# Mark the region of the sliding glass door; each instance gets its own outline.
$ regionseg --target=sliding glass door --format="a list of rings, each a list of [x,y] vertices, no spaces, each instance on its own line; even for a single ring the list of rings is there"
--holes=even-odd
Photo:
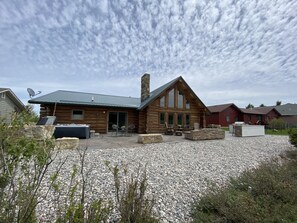
[[[114,124],[118,126],[118,127],[127,126],[127,112],[109,112],[108,130],[108,131],[112,131],[113,130],[112,125],[114,125]]]

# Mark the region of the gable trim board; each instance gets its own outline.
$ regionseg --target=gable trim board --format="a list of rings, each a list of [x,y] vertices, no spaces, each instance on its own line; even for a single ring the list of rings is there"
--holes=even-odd
[[[49,115],[56,115],[58,124],[69,124],[73,123],[82,124],[89,124],[96,132],[107,133],[111,128],[111,124],[115,122],[126,125],[135,124],[138,133],[152,133],[165,131],[165,125],[159,122],[160,114],[163,113],[166,120],[173,117],[173,123],[176,127],[178,121],[185,124],[186,115],[190,116],[190,125],[194,127],[194,123],[200,123],[201,127],[205,126],[205,116],[211,113],[185,81],[182,77],[178,77],[149,93],[148,98],[142,102],[140,98],[108,95],[80,92],[59,90],[40,97],[29,100],[29,103],[41,105],[40,112],[41,117]],[[159,101],[161,96],[167,96],[169,90],[174,89],[184,91],[183,100],[187,100],[191,101],[190,109],[183,108],[178,108],[176,104],[174,108],[164,107],[160,107]],[[84,110],[84,120],[73,120],[70,113],[76,110]]]

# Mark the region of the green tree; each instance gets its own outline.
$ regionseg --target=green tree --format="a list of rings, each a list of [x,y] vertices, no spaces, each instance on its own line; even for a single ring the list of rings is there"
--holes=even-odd
[[[282,103],[282,102],[278,100],[277,102],[276,100],[276,106],[280,106]]]
[[[264,107],[266,106],[262,103],[259,107]]]
[[[246,109],[249,109],[254,108],[254,104],[253,106],[250,102],[246,107]]]

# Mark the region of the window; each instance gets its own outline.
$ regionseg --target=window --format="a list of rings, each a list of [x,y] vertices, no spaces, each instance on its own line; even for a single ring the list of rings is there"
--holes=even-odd
[[[174,106],[174,92],[175,94],[174,89],[172,89],[168,94],[169,98],[168,96],[168,106],[169,108],[173,108]]]
[[[186,101],[186,109],[190,109],[190,102],[188,101]]]
[[[163,113],[160,113],[159,120],[159,124],[165,124],[165,113],[161,112]]]
[[[84,114],[83,110],[72,110],[72,120],[83,120],[84,118]]]
[[[190,115],[188,114],[186,114],[186,123],[185,123],[189,128],[190,124]]]
[[[178,91],[178,108],[183,108],[184,106],[183,105],[184,101],[184,97],[183,92]]]
[[[229,123],[230,121],[230,116],[226,116],[226,122]]]
[[[161,99],[160,97],[160,107],[165,107],[165,97],[164,95]]]
[[[174,123],[174,114],[170,113],[169,115],[168,113],[168,123],[169,125],[173,125]]]
[[[178,114],[177,124],[181,126],[183,125],[183,114]]]
[[[2,92],[1,94],[1,98],[5,99],[5,92]]]

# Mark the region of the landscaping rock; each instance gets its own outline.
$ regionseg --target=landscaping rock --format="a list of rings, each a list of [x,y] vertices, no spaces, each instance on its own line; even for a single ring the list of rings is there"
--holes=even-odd
[[[63,150],[68,149],[77,149],[79,145],[79,138],[73,137],[62,137],[64,138],[60,138],[56,139],[56,142],[55,149],[59,149]]]
[[[163,142],[163,138],[161,134],[140,134],[138,137],[138,143],[146,144],[155,143],[159,143]]]

